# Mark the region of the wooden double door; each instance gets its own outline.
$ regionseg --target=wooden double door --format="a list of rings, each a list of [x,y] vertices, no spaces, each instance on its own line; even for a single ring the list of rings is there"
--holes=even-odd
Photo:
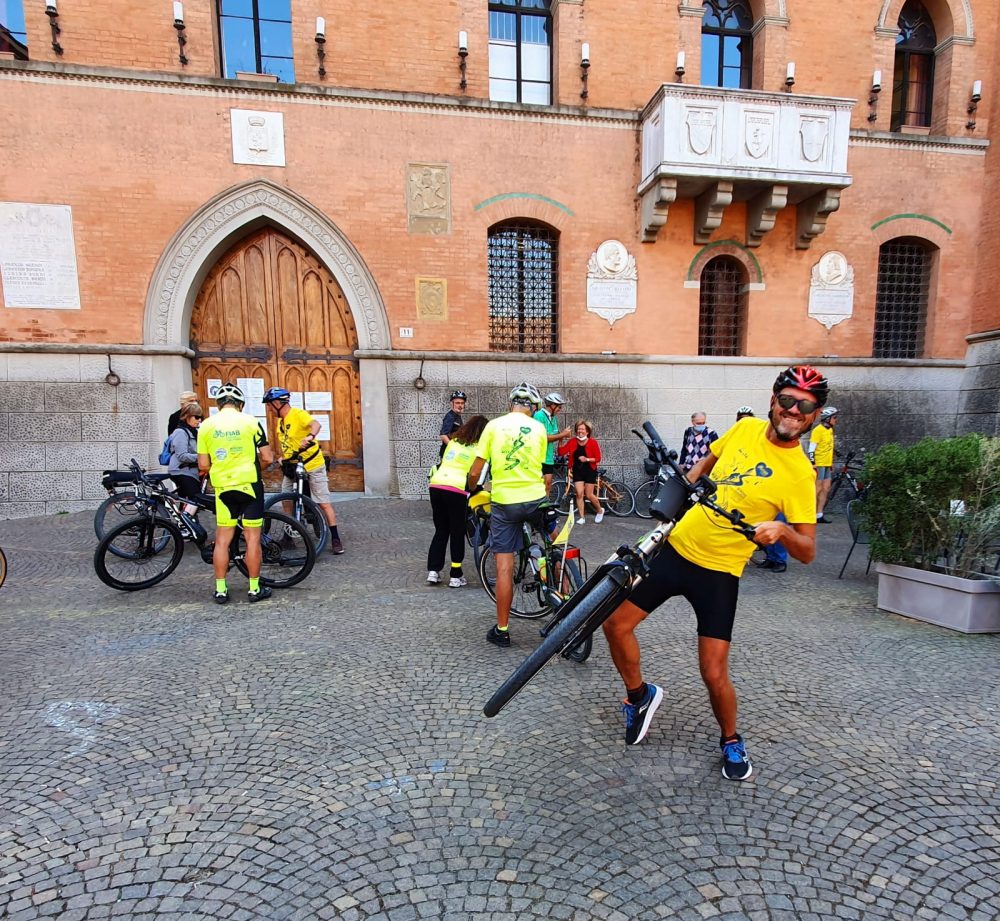
[[[215,403],[207,396],[208,381],[236,382],[240,378],[262,379],[264,389],[279,385],[319,406],[328,393],[331,409],[307,409],[318,418],[329,417],[329,438],[320,443],[331,464],[329,478],[331,489],[338,491],[361,491],[364,486],[359,375],[354,353],[358,344],[356,326],[341,287],[319,260],[298,242],[270,227],[254,232],[226,253],[209,273],[197,297],[191,321],[191,347],[194,352],[194,387],[206,412]],[[277,456],[281,456],[273,414],[267,421],[268,434]],[[276,480],[272,474],[267,480],[271,486]]]

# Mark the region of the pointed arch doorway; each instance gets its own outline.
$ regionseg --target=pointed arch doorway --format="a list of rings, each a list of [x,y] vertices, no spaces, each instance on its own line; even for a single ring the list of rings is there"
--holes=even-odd
[[[339,284],[316,255],[290,236],[268,225],[250,234],[224,253],[207,275],[195,299],[191,320],[191,348],[194,352],[193,387],[206,409],[214,404],[208,397],[209,382],[215,380],[236,382],[240,377],[262,380],[264,389],[276,385],[304,395],[307,409],[326,426],[320,439],[325,455],[331,459],[329,482],[334,491],[364,491],[360,389],[357,359],[358,336],[351,310]],[[268,418],[268,436],[279,455],[276,428]],[[269,486],[277,479],[270,475]]]

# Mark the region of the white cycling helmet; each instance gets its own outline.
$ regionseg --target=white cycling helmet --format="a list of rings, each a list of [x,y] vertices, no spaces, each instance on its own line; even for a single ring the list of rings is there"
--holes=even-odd
[[[510,392],[509,397],[509,402],[524,405],[532,405],[537,407],[541,405],[541,398],[537,389],[526,382],[522,382],[514,387]]]
[[[753,415],[754,412],[752,407],[748,405],[741,405],[737,410],[737,415]]]
[[[218,405],[222,406],[227,403],[238,404],[241,406],[245,405],[246,399],[241,389],[237,386],[231,383],[227,383],[219,387],[214,398]]]
[[[824,421],[838,414],[838,409],[834,406],[828,406],[823,409],[820,414],[820,421]]]
[[[565,405],[567,402],[563,396],[557,392],[551,392],[544,396],[544,403],[559,406]]]

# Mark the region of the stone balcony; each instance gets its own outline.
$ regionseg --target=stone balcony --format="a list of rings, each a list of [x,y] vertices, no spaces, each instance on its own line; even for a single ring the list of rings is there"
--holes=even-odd
[[[734,202],[747,202],[746,246],[758,246],[784,207],[797,207],[796,248],[805,249],[824,230],[828,216],[839,208],[841,191],[852,183],[847,164],[851,112],[856,100],[665,83],[644,108],[641,119],[642,161],[638,194],[641,200],[641,240],[653,243],[668,217],[670,205],[679,198],[695,200],[694,242],[707,243],[712,232],[720,226],[725,209]]]

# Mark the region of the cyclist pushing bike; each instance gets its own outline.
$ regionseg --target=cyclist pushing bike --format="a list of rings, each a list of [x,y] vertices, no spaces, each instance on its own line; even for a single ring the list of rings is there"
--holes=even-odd
[[[624,704],[626,745],[637,744],[644,738],[664,693],[658,685],[643,682],[635,627],[668,598],[682,594],[693,606],[697,621],[699,666],[720,731],[723,776],[731,780],[749,779],[753,769],[743,738],[737,731],[737,697],[728,673],[728,659],[740,578],[754,545],[708,508],[695,506],[676,524],[661,552],[652,561],[649,575],[609,617],[603,626],[613,660],[628,692]],[[727,509],[740,509],[747,522],[755,523],[754,541],[764,547],[781,540],[792,556],[806,564],[815,557],[815,475],[798,442],[815,420],[828,395],[828,381],[814,368],[800,364],[783,370],[775,381],[767,419],[743,418],[710,446],[710,451],[686,475],[691,484],[711,472],[718,486],[718,504]],[[782,511],[789,523],[774,520]]]
[[[227,383],[219,387],[215,398],[220,411],[199,426],[197,439],[198,463],[201,474],[209,476],[215,492],[217,525],[213,555],[213,564],[216,583],[214,597],[216,604],[226,604],[230,598],[226,578],[230,560],[229,549],[235,533],[236,521],[241,515],[246,544],[246,563],[249,579],[249,601],[253,603],[271,597],[271,588],[260,584],[261,554],[261,528],[264,510],[264,493],[260,466],[272,463],[273,455],[264,432],[256,418],[242,412],[246,401],[243,392],[235,385]]]

